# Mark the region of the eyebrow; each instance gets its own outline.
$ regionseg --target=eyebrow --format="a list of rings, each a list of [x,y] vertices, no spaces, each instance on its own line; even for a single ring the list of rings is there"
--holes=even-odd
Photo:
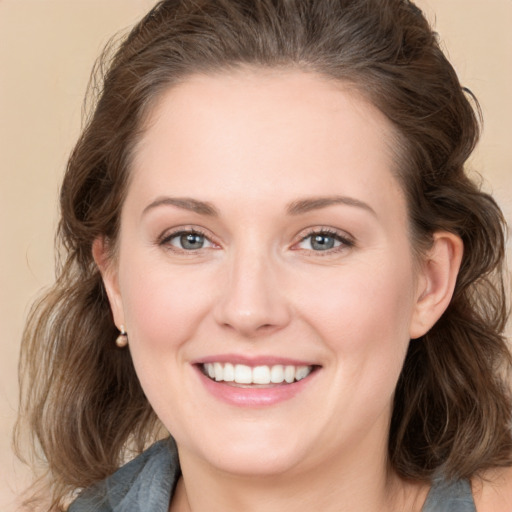
[[[142,215],[145,215],[149,211],[160,206],[173,206],[194,212],[198,214],[216,217],[219,216],[218,210],[210,203],[190,198],[181,198],[169,197],[160,197],[148,205],[143,211]]]
[[[320,209],[339,204],[360,208],[367,211],[377,217],[375,210],[368,204],[358,199],[345,196],[330,196],[324,197],[320,197],[304,198],[290,203],[287,208],[287,213],[291,215],[299,215],[314,210]]]
[[[289,203],[286,209],[288,215],[297,215],[339,204],[346,205],[363,209],[376,216],[375,210],[366,203],[358,199],[345,196],[330,196],[324,197],[319,197],[305,198]],[[219,217],[219,212],[211,203],[190,198],[179,198],[166,196],[157,198],[144,209],[142,215],[145,215],[147,212],[160,206],[172,206],[191,211],[198,214],[215,217]]]

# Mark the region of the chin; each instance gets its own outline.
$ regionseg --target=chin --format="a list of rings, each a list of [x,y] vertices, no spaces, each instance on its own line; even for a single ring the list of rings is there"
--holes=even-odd
[[[263,477],[279,475],[286,473],[297,467],[307,456],[304,443],[299,443],[290,438],[289,433],[283,435],[282,431],[273,435],[250,434],[246,432],[237,435],[230,435],[216,436],[209,439],[203,437],[203,443],[179,443],[186,451],[194,452],[196,456],[217,469],[230,474],[242,476],[258,476]]]
[[[251,449],[248,453],[226,454],[224,456],[213,459],[210,462],[215,468],[224,472],[241,477],[262,477],[260,478],[271,477],[286,474],[296,468],[298,463],[298,458],[296,453],[287,456],[283,454],[276,455],[271,453],[260,453],[263,451]]]

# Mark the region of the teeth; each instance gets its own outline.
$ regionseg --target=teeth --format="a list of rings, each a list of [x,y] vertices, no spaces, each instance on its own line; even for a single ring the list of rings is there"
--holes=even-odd
[[[264,365],[253,367],[240,364],[223,363],[216,362],[203,364],[203,372],[213,380],[217,381],[232,382],[240,384],[280,384],[284,382],[289,383],[302,380],[310,374],[313,368],[312,366],[275,365],[271,366]]]
[[[292,383],[295,379],[295,367],[293,366],[286,366],[284,370],[284,378],[287,383]]]
[[[234,381],[241,384],[252,384],[252,369],[248,366],[237,364],[239,365],[235,365],[234,377]]]
[[[304,379],[310,372],[311,371],[307,368],[309,367],[299,367],[296,372],[295,377],[297,381]]]
[[[224,367],[223,380],[227,382],[233,382],[235,379],[235,371],[234,366],[230,363],[228,363],[224,365]]]
[[[219,363],[214,363],[214,371],[215,379],[216,381],[220,381],[223,380],[223,366]]]
[[[282,365],[274,365],[270,370],[270,381],[273,383],[282,383],[284,380],[284,370]]]

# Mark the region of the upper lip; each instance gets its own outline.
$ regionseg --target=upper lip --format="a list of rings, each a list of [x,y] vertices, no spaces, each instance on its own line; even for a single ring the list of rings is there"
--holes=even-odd
[[[236,354],[219,354],[196,359],[191,363],[196,365],[219,362],[220,363],[227,363],[247,365],[252,367],[261,366],[285,365],[302,366],[319,366],[315,362],[271,355],[265,356],[251,356]]]

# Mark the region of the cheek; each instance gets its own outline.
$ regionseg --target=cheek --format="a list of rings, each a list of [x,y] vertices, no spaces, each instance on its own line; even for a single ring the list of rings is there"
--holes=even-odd
[[[180,422],[176,423],[184,404],[181,398],[184,392],[183,385],[190,376],[187,372],[188,365],[184,364],[198,337],[196,332],[204,322],[204,317],[209,308],[209,279],[201,272],[192,272],[174,267],[170,273],[168,265],[144,265],[140,273],[134,272],[134,266],[130,264],[130,274],[121,275],[122,293],[129,339],[130,352],[137,375],[144,392],[156,413],[169,431],[179,432]]]
[[[332,272],[328,281],[324,281],[324,286],[307,282],[300,298],[301,309],[310,322],[318,325],[322,332],[324,339],[332,340],[338,349],[350,351],[358,350],[374,343],[391,342],[408,338],[409,324],[414,306],[414,286],[412,272],[399,268],[395,265],[383,265],[387,271],[377,272],[364,265]]]
[[[120,266],[120,286],[130,343],[134,356],[154,359],[171,352],[178,357],[177,349],[188,340],[192,339],[206,312],[210,301],[212,281],[203,271],[190,272],[188,268],[171,267],[163,263],[157,263],[138,265],[133,261],[125,266],[130,271],[124,273]]]
[[[354,411],[364,409],[368,415],[377,414],[389,406],[402,367],[409,341],[409,327],[414,305],[414,277],[410,267],[394,264],[391,258],[387,261],[381,261],[379,266],[354,265],[331,276],[329,286],[321,288],[321,293],[305,294],[302,311],[309,324],[313,324],[330,351],[334,378],[338,384],[335,388],[345,390],[351,406],[346,403],[341,407],[347,410],[352,407]],[[337,397],[333,397],[332,408],[340,403]],[[368,407],[371,402],[374,408]]]

